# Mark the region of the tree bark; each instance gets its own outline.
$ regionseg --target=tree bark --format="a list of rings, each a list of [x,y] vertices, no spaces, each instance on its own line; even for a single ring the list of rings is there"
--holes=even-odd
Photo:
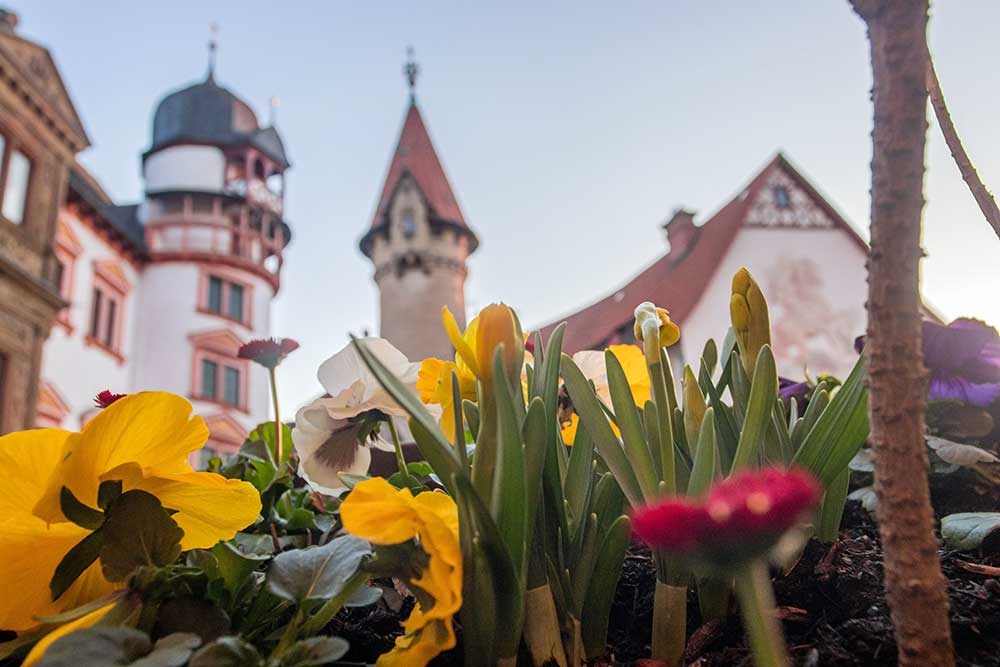
[[[927,89],[937,121],[950,152],[962,176],[979,207],[999,238],[1000,238],[1000,211],[994,198],[979,176],[958,135],[944,99],[932,59],[928,55],[927,62]]]
[[[925,84],[928,53],[926,39],[928,0],[851,0],[855,10],[866,23],[871,47],[874,113],[869,274],[868,325],[865,351],[880,535],[884,552],[885,588],[895,629],[899,666],[949,667],[954,664],[948,615],[948,599],[938,559],[928,487],[926,447],[924,437],[927,377],[922,358],[919,271],[925,142],[927,94]]]

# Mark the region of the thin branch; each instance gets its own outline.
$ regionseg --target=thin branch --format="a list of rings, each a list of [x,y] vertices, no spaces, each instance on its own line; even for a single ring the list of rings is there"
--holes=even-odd
[[[968,186],[979,207],[999,238],[1000,238],[1000,210],[993,196],[982,181],[963,146],[948,110],[934,66],[932,58],[927,56],[927,77],[926,86],[935,115],[947,145],[964,180]]]

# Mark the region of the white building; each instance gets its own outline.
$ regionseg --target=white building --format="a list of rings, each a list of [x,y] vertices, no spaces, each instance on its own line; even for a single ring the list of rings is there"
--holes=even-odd
[[[59,212],[55,248],[58,264],[56,282],[68,306],[61,312],[44,349],[37,415],[37,425],[77,428],[95,413],[94,395],[103,389],[122,394],[154,388],[188,396],[210,427],[209,450],[230,451],[239,446],[248,430],[269,417],[267,371],[235,356],[242,342],[270,335],[270,306],[280,287],[283,250],[291,236],[283,215],[284,172],[290,165],[275,127],[261,127],[251,107],[215,81],[211,72],[206,80],[166,95],[154,113],[151,147],[142,155],[144,194],[141,204],[115,205],[92,176],[77,164],[70,173],[67,195]]]

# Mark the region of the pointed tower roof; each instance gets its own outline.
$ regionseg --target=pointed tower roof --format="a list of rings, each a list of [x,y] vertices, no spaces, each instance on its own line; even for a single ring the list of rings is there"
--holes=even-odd
[[[432,224],[451,227],[469,235],[471,240],[470,253],[478,246],[478,239],[467,223],[437,154],[416,103],[411,99],[396,148],[392,158],[370,228],[360,242],[361,251],[367,255],[373,237],[387,228],[391,200],[402,179],[409,177],[415,182],[429,210],[429,217]]]

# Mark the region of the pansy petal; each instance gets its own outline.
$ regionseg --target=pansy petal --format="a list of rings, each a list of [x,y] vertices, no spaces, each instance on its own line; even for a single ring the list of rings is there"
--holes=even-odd
[[[17,472],[6,476],[0,487],[0,523],[17,514],[30,514],[32,509],[47,490],[49,478],[59,461],[67,440],[75,435],[67,431],[52,428],[15,432],[0,438],[0,470]]]
[[[987,383],[979,384],[971,382],[965,378],[956,376],[950,377],[932,375],[930,383],[929,394],[929,400],[944,399],[956,399],[980,406],[987,406],[1000,397],[1000,383]]]
[[[399,544],[415,537],[422,524],[419,512],[408,489],[397,490],[384,479],[377,477],[358,483],[340,507],[340,514],[345,531],[376,544]]]
[[[65,521],[58,504],[61,486],[67,486],[81,502],[92,507],[97,507],[97,493],[101,478],[108,471],[127,463],[139,463],[144,470],[172,473],[182,473],[192,470],[187,462],[188,455],[203,446],[210,434],[201,416],[192,415],[192,405],[180,396],[162,392],[143,392],[122,398],[103,410],[87,424],[78,436],[68,439],[65,457],[52,476],[45,495],[34,508],[35,514],[49,522]]]
[[[213,473],[201,472],[179,473],[126,481],[126,489],[138,488],[155,495],[165,507],[178,511],[171,516],[185,532],[181,543],[182,549],[208,548],[220,541],[230,539],[240,530],[254,523],[260,514],[261,504],[259,494],[250,483],[229,479]]]
[[[48,527],[38,518],[25,514],[23,521],[8,520],[0,526],[4,536],[0,543],[0,576],[5,592],[0,598],[0,629],[21,631],[38,626],[37,616],[49,616],[74,607],[112,592],[117,587],[103,578],[99,563],[94,563],[58,600],[52,600],[49,584],[52,574],[69,550],[87,536],[88,531],[73,524],[63,523]]]

